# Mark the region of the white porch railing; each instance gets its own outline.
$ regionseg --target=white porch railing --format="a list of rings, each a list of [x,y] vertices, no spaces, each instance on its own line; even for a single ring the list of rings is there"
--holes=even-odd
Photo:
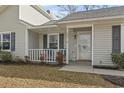
[[[28,55],[31,61],[41,61],[40,58],[41,60],[41,55],[45,56],[44,57],[42,61],[47,62],[56,62],[56,52],[57,54],[58,49],[28,49]],[[59,50],[63,55],[64,57],[63,61],[64,60],[65,63],[66,61],[66,49],[59,49]]]

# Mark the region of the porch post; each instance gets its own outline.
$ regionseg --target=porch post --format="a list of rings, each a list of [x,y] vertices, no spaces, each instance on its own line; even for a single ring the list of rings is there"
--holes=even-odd
[[[66,29],[66,64],[69,64],[69,45],[68,32],[68,26]]]
[[[91,59],[92,63],[92,67],[93,65],[93,61],[94,63],[93,56],[94,52],[93,54],[94,50],[93,52],[94,46],[94,25],[92,23],[92,61]]]
[[[28,29],[26,29],[25,34],[25,56],[28,56]]]
[[[121,53],[123,53],[124,51],[124,23],[122,23],[121,26]]]

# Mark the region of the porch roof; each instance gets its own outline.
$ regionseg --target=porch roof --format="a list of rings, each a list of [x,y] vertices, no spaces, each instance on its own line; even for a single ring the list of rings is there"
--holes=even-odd
[[[56,25],[58,21],[56,20],[51,20],[47,22],[40,26],[45,26],[52,25]]]
[[[40,29],[38,28],[42,29],[53,28],[53,27],[56,28],[57,26],[57,22],[59,21],[55,20],[51,20],[41,25],[36,26],[32,27],[29,28],[32,29]]]

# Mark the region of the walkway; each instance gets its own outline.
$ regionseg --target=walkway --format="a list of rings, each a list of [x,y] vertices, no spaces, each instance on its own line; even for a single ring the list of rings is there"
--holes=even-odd
[[[124,71],[112,70],[106,69],[102,69],[94,68],[91,66],[86,65],[88,66],[85,65],[85,66],[81,64],[69,64],[71,65],[67,65],[61,68],[60,70],[70,71],[77,72],[91,73],[98,74],[108,75],[119,76],[124,76]]]

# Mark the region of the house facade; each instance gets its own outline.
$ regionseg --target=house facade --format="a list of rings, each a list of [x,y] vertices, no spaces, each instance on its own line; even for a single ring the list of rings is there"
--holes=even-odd
[[[11,6],[12,5],[8,6],[7,5],[5,6],[0,6],[0,45],[1,45],[0,47],[2,51],[8,51],[13,52],[11,53],[15,56],[19,56],[20,58],[24,58],[25,53],[26,54],[25,50],[27,49],[26,44],[28,43],[26,39],[27,35],[26,32],[28,27],[30,27],[41,24],[45,23],[51,20],[53,18],[50,15],[43,10],[40,9],[39,6],[13,6],[15,5]],[[28,11],[29,13],[30,11],[30,17],[29,15]],[[24,17],[27,16],[29,17]]]
[[[1,13],[1,16],[3,13],[3,17],[0,17],[0,24],[2,29],[0,29],[1,32],[9,31],[16,32],[16,34],[11,34],[15,36],[15,38],[10,39],[16,42],[12,43],[11,42],[11,47],[14,51],[13,54],[20,56],[24,58],[25,54],[29,56],[31,61],[34,62],[40,62],[40,58],[42,54],[44,56],[43,60],[44,62],[55,63],[56,61],[56,55],[57,51],[59,51],[63,54],[65,63],[68,64],[72,61],[76,62],[79,61],[83,62],[85,60],[90,62],[92,66],[114,66],[111,59],[111,54],[113,53],[117,53],[124,52],[124,11],[123,13],[124,8],[123,6],[104,9],[93,10],[85,12],[81,12],[73,13],[59,20],[52,20],[52,18],[46,13],[37,11],[39,12],[37,13],[31,12],[29,8],[32,8],[37,10],[37,7],[27,6],[21,6],[20,11],[18,10],[19,6],[10,6],[12,7],[8,9],[8,12]],[[40,12],[40,14],[44,13],[43,17],[39,16],[41,17],[38,18]],[[13,14],[14,10],[15,8],[17,12]],[[29,13],[33,13],[32,14],[31,16],[29,16]],[[2,40],[3,44],[4,42],[4,38]],[[3,25],[4,22],[5,28]],[[15,46],[15,49],[12,47]],[[31,19],[34,18],[34,20]],[[1,36],[4,37],[4,35]],[[43,18],[42,20],[40,19]]]

